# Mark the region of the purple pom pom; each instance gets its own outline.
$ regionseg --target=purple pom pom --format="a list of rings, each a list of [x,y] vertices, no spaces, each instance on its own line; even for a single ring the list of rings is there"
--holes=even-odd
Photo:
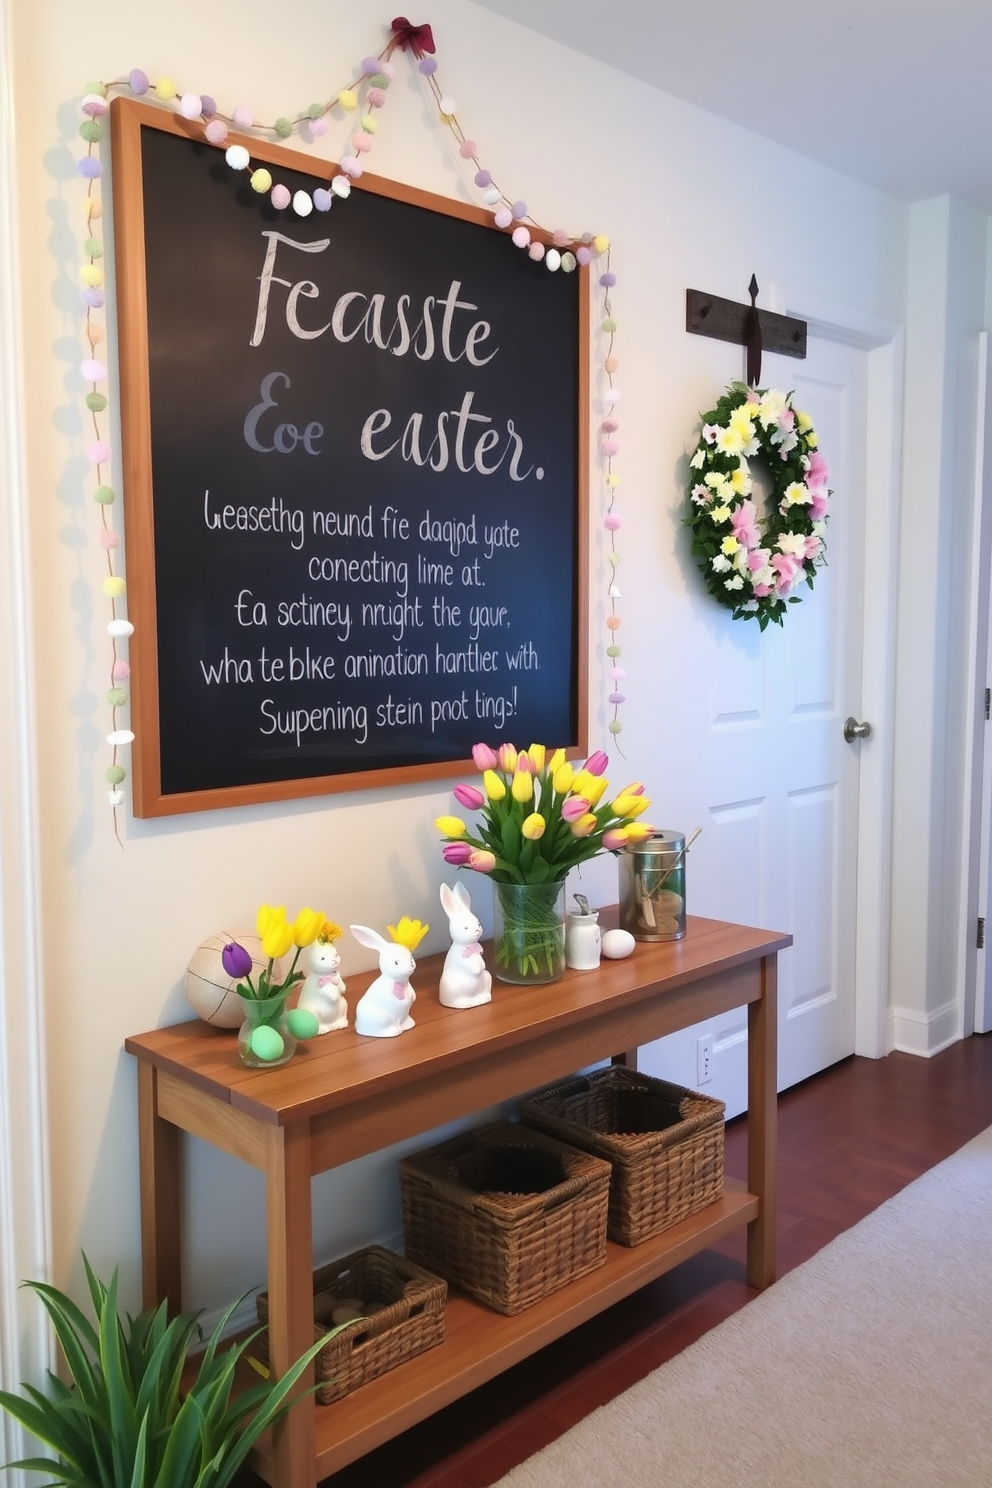
[[[520,220],[527,216],[527,206],[525,202],[518,200],[513,204],[512,211],[512,215],[516,220]]]
[[[103,173],[103,168],[101,162],[95,156],[87,155],[79,159],[77,163],[77,172],[86,179],[95,179],[101,177]]]
[[[210,95],[201,95],[201,112],[204,120],[208,120],[217,114],[217,106],[215,101]]]
[[[313,197],[314,205],[317,211],[324,212],[329,211],[333,203],[333,197],[332,193],[324,188],[316,188],[313,192]]]
[[[81,295],[82,302],[89,307],[97,309],[102,307],[105,302],[105,294],[103,290],[99,288],[87,287],[82,290]]]
[[[600,275],[599,282],[602,287],[609,288],[615,286],[617,281],[615,273],[607,271]]]
[[[142,96],[148,91],[149,85],[149,79],[146,73],[140,69],[132,69],[129,75],[128,83],[132,93],[136,96]]]
[[[361,70],[364,75],[369,76],[374,75],[380,71],[380,64],[378,59],[372,56],[368,56],[361,61]]]
[[[592,256],[590,249],[586,246],[581,246],[576,249],[575,254],[576,260],[578,264],[585,266],[590,263]]]
[[[613,692],[609,694],[609,702],[614,705],[618,705],[623,704],[626,700],[625,695],[620,692]]]
[[[422,74],[426,76],[431,76],[436,72],[438,64],[433,57],[423,56],[419,62],[419,69]]]
[[[485,169],[480,169],[475,175],[474,180],[476,185],[482,189],[490,185],[492,180],[491,173]]]

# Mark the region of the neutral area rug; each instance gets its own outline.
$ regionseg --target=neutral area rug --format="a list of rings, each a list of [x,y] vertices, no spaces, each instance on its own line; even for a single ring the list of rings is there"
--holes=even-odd
[[[685,1351],[500,1480],[501,1488],[757,1488],[888,1488],[981,1488],[992,1483],[992,1132],[989,1128]]]

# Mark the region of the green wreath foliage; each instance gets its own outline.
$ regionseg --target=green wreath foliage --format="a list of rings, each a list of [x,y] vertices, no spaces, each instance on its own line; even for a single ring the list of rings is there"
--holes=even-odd
[[[689,463],[691,480],[685,524],[692,530],[692,551],[710,595],[739,619],[756,619],[762,631],[771,622],[781,625],[787,605],[800,602],[795,590],[802,581],[812,590],[816,568],[825,562],[824,535],[831,492],[827,489],[828,469],[809,416],[794,407],[792,392],[751,388],[741,382],[732,382],[714,408],[703,415],[699,441]],[[772,482],[765,514],[761,515],[753,499],[754,487],[751,461],[762,461]]]

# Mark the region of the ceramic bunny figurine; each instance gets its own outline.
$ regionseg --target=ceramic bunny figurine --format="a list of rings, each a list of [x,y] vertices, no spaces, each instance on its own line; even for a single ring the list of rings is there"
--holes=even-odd
[[[356,1006],[355,1029],[358,1034],[373,1037],[394,1037],[416,1025],[410,1011],[416,995],[409,979],[417,966],[412,952],[429,927],[404,916],[397,927],[388,927],[394,939],[389,942],[374,930],[360,925],[351,925],[350,930],[360,944],[378,952],[380,974],[370,985]]]
[[[328,924],[307,949],[305,954],[306,978],[302,987],[297,1006],[317,1018],[319,1034],[346,1028],[348,1024],[348,1005],[344,996],[345,984],[339,972],[341,957],[333,941],[342,933],[339,927]]]
[[[491,1001],[492,976],[485,966],[480,943],[482,927],[471,908],[470,896],[463,883],[459,882],[452,888],[445,884],[440,885],[440,900],[449,920],[449,933],[452,941],[439,980],[439,1000],[443,1005],[454,1008],[468,1008]]]

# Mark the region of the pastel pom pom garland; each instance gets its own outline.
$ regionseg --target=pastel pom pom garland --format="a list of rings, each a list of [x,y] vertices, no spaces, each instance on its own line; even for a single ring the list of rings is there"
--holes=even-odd
[[[106,332],[98,313],[105,305],[103,246],[96,234],[103,207],[99,187],[104,167],[95,149],[103,140],[103,122],[113,92],[153,98],[191,123],[202,122],[205,141],[223,152],[230,171],[247,174],[252,190],[268,197],[273,209],[302,217],[331,210],[334,200],[344,201],[363,172],[362,158],[370,151],[379,128],[378,115],[396,71],[390,59],[395,49],[409,51],[437,106],[440,122],[451,130],[460,162],[473,168],[473,182],[497,227],[532,261],[553,273],[569,273],[605,255],[599,328],[602,348],[600,468],[602,472],[607,591],[603,607],[610,686],[608,731],[615,737],[623,731],[619,711],[626,698],[618,686],[625,676],[616,632],[620,629],[617,533],[621,525],[615,497],[620,478],[616,470],[619,391],[613,382],[618,363],[613,347],[617,328],[609,295],[617,280],[610,267],[609,239],[587,232],[576,238],[560,227],[552,232],[537,224],[524,200],[504,195],[480,160],[476,143],[465,135],[457,117],[455,99],[440,90],[431,26],[414,26],[401,16],[390,24],[391,38],[379,54],[362,59],[355,78],[324,102],[314,102],[294,116],[281,116],[271,125],[257,123],[251,110],[242,103],[225,115],[210,95],[180,90],[170,76],[153,81],[140,68],[110,82],[88,82],[79,106],[84,118],[78,131],[87,151],[77,162],[77,173],[86,182],[84,263],[79,271],[88,352],[79,365],[94,436],[85,450],[96,476],[93,498],[100,509],[107,574],[102,587],[111,604],[109,686],[105,699],[111,710],[111,728],[105,739],[113,754],[105,775],[118,843],[117,808],[123,804],[126,772],[117,755],[135,736],[119,724],[117,713],[129,703],[130,666],[117,649],[133,632],[133,625],[116,611],[126,594],[126,580],[115,572],[114,554],[121,541],[109,516],[117,495],[103,474],[114,452],[102,433],[101,416],[108,413],[107,368],[95,353]],[[294,135],[308,145],[326,135],[330,115],[345,120],[351,130],[350,149],[339,160],[339,171],[326,186],[292,192],[264,165],[251,162],[250,138],[267,134],[283,141]],[[232,127],[248,139],[229,140]]]
[[[828,470],[809,416],[793,407],[792,393],[755,389],[735,381],[703,420],[699,442],[690,461],[691,485],[686,523],[693,533],[692,550],[710,594],[737,619],[756,619],[762,631],[771,621],[781,626],[787,605],[800,602],[794,591],[803,580],[812,590],[816,568],[825,562],[824,538],[830,493],[827,488]],[[762,459],[771,479],[766,514],[763,518],[756,507],[750,460]]]

